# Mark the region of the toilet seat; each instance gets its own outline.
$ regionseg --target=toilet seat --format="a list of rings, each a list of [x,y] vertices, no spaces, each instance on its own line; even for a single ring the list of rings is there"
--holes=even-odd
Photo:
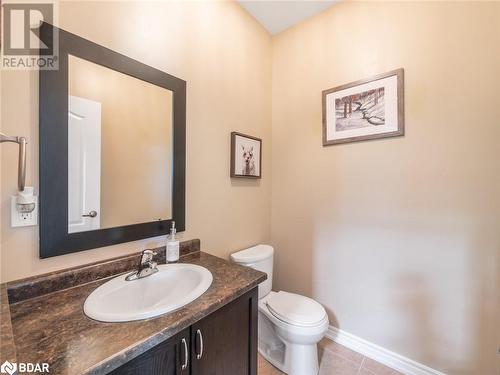
[[[307,297],[289,292],[279,291],[281,292],[271,292],[265,302],[269,312],[278,319],[293,326],[306,327],[314,327],[322,324],[327,316],[326,312],[321,304]]]

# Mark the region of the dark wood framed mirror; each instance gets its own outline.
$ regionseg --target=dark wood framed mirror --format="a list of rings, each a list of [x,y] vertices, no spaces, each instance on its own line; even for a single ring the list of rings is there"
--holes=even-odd
[[[40,257],[45,258],[167,234],[173,219],[179,232],[185,229],[186,82],[178,78],[66,31],[45,23],[40,27],[40,38],[47,46],[51,46],[54,34],[58,35],[58,70],[39,70],[40,198]]]

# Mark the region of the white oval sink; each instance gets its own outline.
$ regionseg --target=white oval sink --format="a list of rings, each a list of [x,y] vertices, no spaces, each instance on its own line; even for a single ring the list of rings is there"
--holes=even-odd
[[[116,277],[97,288],[89,295],[84,304],[84,311],[87,316],[98,321],[109,322],[122,322],[146,319],[170,312],[186,305],[202,295],[211,285],[213,278],[211,272],[203,267],[191,264],[176,263],[176,264],[158,265],[158,272],[143,278],[130,281],[125,280],[126,274]]]

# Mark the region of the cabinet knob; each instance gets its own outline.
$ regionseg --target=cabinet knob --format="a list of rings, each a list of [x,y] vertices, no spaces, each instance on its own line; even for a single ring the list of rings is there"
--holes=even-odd
[[[200,329],[199,328],[196,332],[197,338],[199,338],[200,346],[200,352],[196,354],[197,361],[198,360],[200,360],[202,358],[203,354],[203,338],[202,333]]]
[[[184,337],[181,341],[184,346],[184,362],[181,367],[182,370],[184,370],[187,368],[188,364],[188,350],[187,343],[185,338]]]

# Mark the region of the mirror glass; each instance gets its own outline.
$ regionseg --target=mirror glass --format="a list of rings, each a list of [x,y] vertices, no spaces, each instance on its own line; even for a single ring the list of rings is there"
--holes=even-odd
[[[74,56],[68,55],[69,90],[68,137],[68,213],[68,232],[72,233],[170,219],[172,215],[172,179],[173,93],[164,88]]]

